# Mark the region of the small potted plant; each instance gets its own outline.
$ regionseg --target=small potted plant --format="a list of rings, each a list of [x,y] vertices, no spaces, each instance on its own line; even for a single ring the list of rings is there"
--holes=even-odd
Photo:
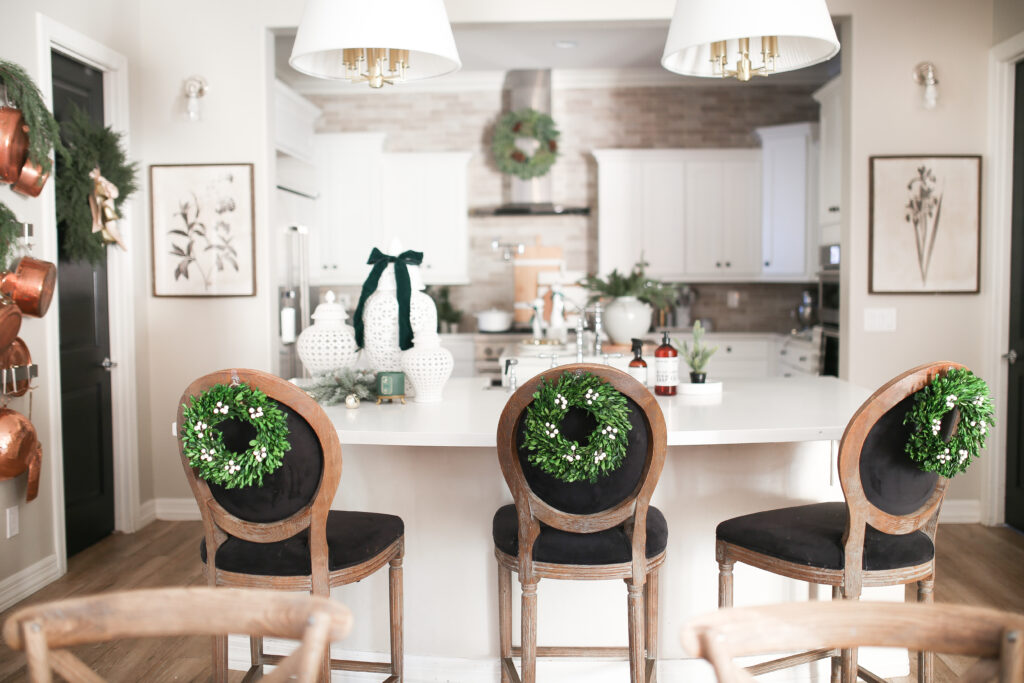
[[[642,259],[636,263],[629,274],[623,275],[615,269],[605,279],[591,274],[578,283],[591,292],[590,302],[605,298],[611,299],[605,310],[603,321],[605,330],[613,343],[628,344],[632,338],[641,337],[650,328],[653,309],[659,309],[672,305],[676,297],[676,286],[646,277],[645,269],[648,264]]]
[[[705,369],[710,358],[717,350],[717,346],[708,348],[703,342],[703,337],[706,332],[698,319],[694,324],[692,329],[693,339],[692,347],[684,340],[682,344],[682,357],[690,368],[690,379],[693,384],[705,384],[706,376]]]
[[[457,333],[459,328],[459,323],[464,313],[452,304],[450,297],[450,288],[447,286],[443,286],[435,290],[432,288],[428,287],[427,294],[434,298],[436,306],[438,323],[438,333]]]

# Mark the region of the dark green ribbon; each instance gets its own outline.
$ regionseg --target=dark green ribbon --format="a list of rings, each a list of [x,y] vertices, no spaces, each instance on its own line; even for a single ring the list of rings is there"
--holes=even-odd
[[[403,350],[411,349],[413,336],[410,319],[411,286],[408,265],[421,265],[423,256],[422,252],[409,250],[395,256],[385,254],[374,247],[366,264],[374,266],[362,287],[360,298],[353,316],[353,326],[358,347],[362,348],[364,344],[363,310],[366,300],[377,288],[380,277],[389,264],[394,264],[394,271],[399,311],[399,347]]]

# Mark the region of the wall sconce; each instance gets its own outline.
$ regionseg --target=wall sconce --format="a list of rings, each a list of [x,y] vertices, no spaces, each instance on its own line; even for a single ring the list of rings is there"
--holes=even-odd
[[[925,109],[933,109],[937,106],[938,96],[937,86],[939,81],[936,76],[935,67],[933,63],[929,62],[921,62],[914,68],[913,75],[914,81],[920,85],[924,85],[923,98],[923,105]]]
[[[195,123],[201,119],[200,100],[206,93],[208,87],[206,82],[201,76],[192,76],[185,81],[184,86],[184,93],[186,100],[186,108],[188,120]]]

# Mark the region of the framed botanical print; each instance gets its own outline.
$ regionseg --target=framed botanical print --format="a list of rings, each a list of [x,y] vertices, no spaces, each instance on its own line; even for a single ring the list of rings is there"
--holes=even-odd
[[[869,291],[876,294],[895,293],[979,293],[981,182],[981,157],[977,155],[951,156],[923,156],[874,156],[870,158],[869,255]]]
[[[226,164],[150,165],[150,174],[153,286],[154,296],[255,296],[253,163]]]

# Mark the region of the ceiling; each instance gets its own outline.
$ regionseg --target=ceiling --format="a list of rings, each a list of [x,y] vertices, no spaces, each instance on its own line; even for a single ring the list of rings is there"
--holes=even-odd
[[[644,70],[663,73],[660,61],[668,31],[668,20],[640,22],[601,22],[486,24],[457,24],[452,27],[459,54],[463,63],[462,72],[502,72],[515,69],[593,70],[623,69]],[[277,32],[276,45],[276,77],[298,90],[324,88],[324,81],[303,75],[292,69],[287,63],[294,40],[295,29],[285,29]],[[838,56],[828,62],[805,69],[771,76],[770,81],[776,84],[821,84],[838,73]],[[681,84],[707,84],[709,79],[675,76]],[[559,43],[571,43],[573,47],[560,47]]]

